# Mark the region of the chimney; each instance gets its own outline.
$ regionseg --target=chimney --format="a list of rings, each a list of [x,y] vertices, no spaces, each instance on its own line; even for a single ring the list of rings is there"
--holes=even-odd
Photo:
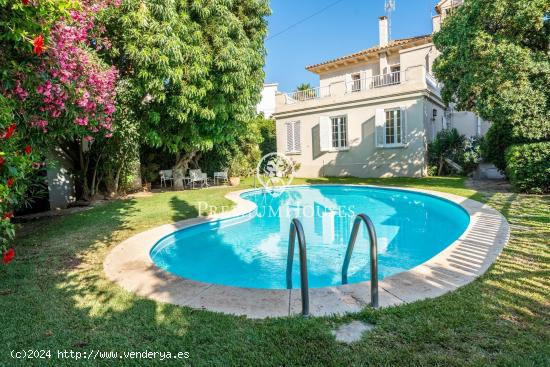
[[[388,45],[389,40],[388,25],[388,20],[387,16],[383,16],[379,18],[379,45],[380,47],[384,47]]]

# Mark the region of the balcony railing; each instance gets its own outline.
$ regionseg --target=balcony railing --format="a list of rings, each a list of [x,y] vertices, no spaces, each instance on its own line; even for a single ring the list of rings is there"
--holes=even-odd
[[[387,86],[400,84],[402,79],[402,71],[398,71],[387,74],[383,74],[363,79],[355,79],[350,82],[346,83],[346,93],[352,93]]]
[[[285,94],[286,104],[291,104],[299,102],[317,99],[326,97],[330,96],[330,89],[329,85],[324,87],[319,87],[311,89],[305,90],[300,90],[290,93]]]
[[[305,90],[294,91],[294,92],[284,94],[284,103],[288,105],[308,101],[321,99],[327,97],[366,91],[379,88],[398,85],[405,82],[408,74],[404,71],[397,71],[391,73],[378,75],[362,79],[356,79],[346,82],[337,82],[332,84],[335,90],[331,90],[331,85]],[[340,88],[338,87],[338,83],[342,83]]]

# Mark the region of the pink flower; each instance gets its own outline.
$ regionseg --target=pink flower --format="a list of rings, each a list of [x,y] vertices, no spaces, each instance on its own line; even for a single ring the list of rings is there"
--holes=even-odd
[[[16,82],[16,84],[14,90],[14,94],[22,101],[26,100],[28,93],[25,89],[22,88],[21,83],[18,79]]]
[[[83,126],[87,126],[88,124],[88,119],[86,116],[82,118],[77,117],[74,121],[77,125]]]

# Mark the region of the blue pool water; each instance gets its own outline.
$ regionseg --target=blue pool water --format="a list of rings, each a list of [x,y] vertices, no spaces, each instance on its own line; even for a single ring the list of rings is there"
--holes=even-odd
[[[469,223],[469,216],[461,207],[449,201],[432,196],[404,190],[345,186],[320,186],[292,187],[276,197],[260,190],[244,193],[242,197],[257,204],[258,208],[255,212],[239,217],[198,225],[172,233],[159,241],[152,249],[150,255],[155,264],[171,273],[194,280],[222,285],[255,288],[286,289],[286,266],[290,221],[296,217],[301,220],[307,240],[309,284],[313,288],[341,284],[341,270],[354,218],[357,214],[366,213],[374,223],[378,238],[379,274],[381,278],[410,269],[428,260],[456,240],[466,229]],[[370,279],[368,260],[369,250],[367,231],[363,227],[360,231],[348,272],[349,284]],[[299,287],[299,264],[296,245],[293,285]]]

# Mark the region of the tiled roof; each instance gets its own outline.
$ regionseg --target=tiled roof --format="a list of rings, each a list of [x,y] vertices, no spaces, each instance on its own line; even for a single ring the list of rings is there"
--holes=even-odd
[[[432,37],[431,35],[424,35],[420,36],[402,39],[390,41],[387,45],[383,47],[379,46],[375,46],[358,52],[328,61],[317,64],[311,65],[306,67],[306,70],[312,71],[318,67],[351,59],[361,56],[366,56],[370,54],[377,53],[397,46],[401,46],[418,41],[424,41],[430,42]]]

